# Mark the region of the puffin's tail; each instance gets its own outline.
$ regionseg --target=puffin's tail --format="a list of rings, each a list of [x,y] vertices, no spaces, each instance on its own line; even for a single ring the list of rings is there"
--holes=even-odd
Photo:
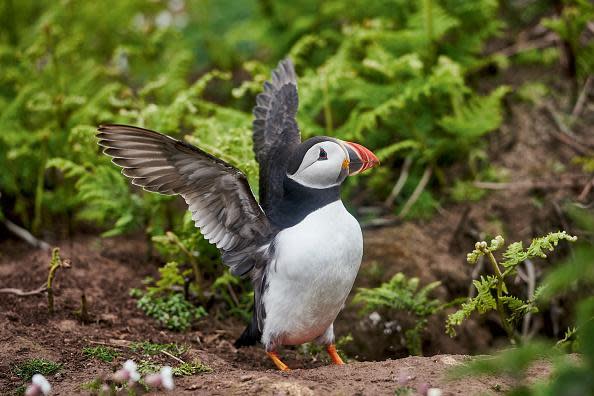
[[[257,319],[255,314],[254,314],[251,321],[241,335],[235,342],[234,345],[237,349],[245,346],[251,346],[256,344],[261,341],[262,334],[257,325]]]

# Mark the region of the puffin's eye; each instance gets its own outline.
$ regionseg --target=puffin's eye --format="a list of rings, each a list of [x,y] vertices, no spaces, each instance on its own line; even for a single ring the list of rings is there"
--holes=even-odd
[[[322,148],[320,148],[320,151],[318,161],[322,160],[326,160],[328,159],[326,151]]]

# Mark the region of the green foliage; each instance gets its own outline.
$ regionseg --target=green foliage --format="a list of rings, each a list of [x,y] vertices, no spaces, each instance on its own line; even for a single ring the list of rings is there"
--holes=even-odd
[[[86,382],[81,385],[81,390],[87,391],[92,393],[94,394],[98,394],[101,390],[103,385],[103,381],[99,378],[96,378],[96,379]]]
[[[149,316],[155,319],[162,325],[168,329],[176,331],[184,331],[188,329],[194,321],[207,315],[206,311],[202,306],[197,307],[193,305],[184,298],[183,294],[177,293],[172,293],[159,297],[149,293],[144,293],[137,289],[133,289],[131,295],[139,299],[137,303],[138,307]]]
[[[207,315],[206,310],[201,306],[196,306],[186,299],[183,293],[185,284],[185,280],[176,262],[169,262],[163,267],[159,269],[160,277],[157,281],[149,277],[146,281],[148,285],[145,291],[138,289],[131,289],[130,295],[138,299],[137,306],[149,316],[155,318],[162,325],[170,330],[179,331],[184,331],[188,329],[194,321]]]
[[[181,345],[174,343],[162,344],[158,343],[154,343],[147,341],[143,341],[141,342],[135,342],[130,345],[130,348],[132,351],[141,353],[145,355],[157,355],[165,351],[177,357],[182,356],[190,348],[185,345]]]
[[[395,396],[412,396],[416,394],[417,394],[416,389],[412,387],[408,386],[400,386],[394,391]]]
[[[253,292],[247,292],[247,288],[244,281],[232,275],[228,272],[225,272],[212,283],[211,290],[214,292],[225,302],[227,306],[225,310],[226,314],[236,316],[241,318],[247,322],[251,319],[254,300]]]
[[[299,67],[302,110],[299,116],[305,135],[325,133],[348,139],[365,138],[373,148],[386,148],[381,158],[391,163],[412,152],[421,165],[441,166],[452,159],[463,160],[482,134],[497,128],[501,118],[500,102],[504,87],[482,96],[467,86],[465,78],[485,61],[479,56],[483,43],[503,26],[496,17],[497,1],[481,0],[470,5],[459,0],[435,0],[413,3],[363,5],[356,1],[331,0],[320,7],[316,1],[278,2],[259,8],[252,2],[221,2],[183,5],[180,9],[166,2],[118,1],[112,0],[96,3],[20,2],[17,12],[14,0],[0,8],[0,19],[6,21],[0,33],[0,103],[4,110],[0,119],[0,168],[12,170],[0,174],[0,189],[3,193],[2,210],[35,231],[54,215],[91,223],[105,229],[105,237],[140,229],[156,236],[171,228],[177,236],[184,225],[174,219],[170,198],[133,190],[106,157],[99,155],[94,136],[96,125],[106,122],[131,123],[182,137],[243,169],[255,190],[257,169],[251,149],[251,110],[254,96],[271,69],[256,61],[242,62],[259,54],[269,54],[271,63],[289,53]],[[253,79],[235,88],[235,73],[241,64]],[[184,243],[190,251],[205,244]],[[392,177],[388,172],[381,183],[387,184]]]
[[[92,347],[86,346],[88,347],[83,347],[83,355],[86,357],[98,359],[104,362],[112,362],[115,357],[119,356],[119,352],[111,348],[104,346],[98,346]]]
[[[494,356],[477,358],[468,364],[455,369],[453,375],[457,377],[472,375],[507,375],[515,379],[515,386],[510,390],[509,395],[546,396],[594,395],[594,382],[592,376],[594,369],[594,298],[586,292],[586,296],[577,305],[575,326],[568,329],[564,338],[555,345],[550,342],[538,341],[531,341],[519,347],[504,351]],[[590,266],[594,257],[594,250],[591,243],[584,243],[576,250],[582,252],[569,258],[547,275],[543,283],[545,292],[548,299],[573,286],[579,279],[584,287],[594,285],[594,277],[590,271],[583,277],[574,269],[585,268],[584,261]],[[544,360],[551,363],[552,372],[548,379],[535,382],[529,381],[529,368],[538,361]],[[573,350],[581,355],[579,359],[564,353],[564,347],[569,339],[573,339]]]
[[[18,364],[12,367],[12,373],[21,379],[29,382],[34,374],[41,374],[45,376],[51,375],[56,373],[60,371],[63,365],[52,361],[41,358],[33,358]]]
[[[542,24],[556,33],[569,45],[572,55],[576,57],[575,65],[577,76],[580,80],[585,80],[594,70],[594,41],[582,39],[587,26],[594,18],[594,6],[591,1],[585,0],[564,0],[562,10],[559,16],[552,18],[543,18]]]
[[[201,373],[208,373],[213,371],[212,368],[197,360],[190,362],[185,362],[173,368],[173,376],[186,376],[193,375]]]
[[[314,361],[321,360],[325,361],[329,361],[329,359],[324,346],[317,343],[312,342],[299,345],[298,349],[301,354],[310,359]],[[335,344],[337,351],[343,360],[343,361],[348,363],[351,359],[345,354],[344,349],[347,345],[353,342],[353,338],[351,334],[347,334],[349,335],[342,336],[337,339]]]
[[[352,302],[363,304],[361,312],[368,313],[380,309],[387,309],[391,311],[403,311],[410,315],[413,319],[413,326],[405,330],[406,345],[410,353],[414,355],[418,355],[422,354],[422,335],[427,324],[427,318],[432,315],[442,310],[445,306],[437,299],[429,297],[429,294],[436,288],[440,286],[441,282],[433,282],[419,289],[419,279],[415,277],[407,279],[403,273],[398,273],[389,281],[376,288],[359,288]]]
[[[535,238],[527,249],[523,248],[522,242],[517,242],[510,244],[502,255],[504,260],[498,263],[493,254],[504,246],[504,239],[499,235],[488,244],[484,241],[475,243],[475,249],[467,255],[467,261],[472,264],[476,264],[479,258],[486,257],[492,265],[495,275],[481,276],[480,280],[472,281],[478,294],[462,304],[459,310],[448,316],[446,323],[446,332],[452,337],[456,335],[455,327],[460,325],[476,311],[481,315],[493,310],[497,311],[502,325],[511,341],[516,343],[520,340],[515,329],[516,325],[526,314],[539,312],[535,299],[541,291],[537,293],[527,301],[508,294],[507,287],[505,281],[517,273],[517,267],[526,260],[536,258],[547,258],[546,252],[553,251],[561,239],[574,242],[577,238],[568,234],[564,231],[559,231],[539,238]]]
[[[172,368],[173,375],[179,377],[184,376],[188,376],[203,373],[208,373],[213,371],[213,369],[198,360],[194,360],[190,362],[184,362]],[[144,359],[138,362],[138,372],[143,375],[159,372],[162,367],[162,365],[150,360]]]
[[[156,362],[151,360],[143,359],[137,363],[137,370],[139,374],[144,375],[159,372],[162,366]]]

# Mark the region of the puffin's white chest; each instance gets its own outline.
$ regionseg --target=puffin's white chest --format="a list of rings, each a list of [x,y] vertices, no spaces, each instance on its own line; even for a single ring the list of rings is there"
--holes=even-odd
[[[331,325],[342,308],[355,280],[362,258],[363,245],[361,229],[357,221],[345,208],[341,201],[336,201],[310,214],[298,224],[280,232],[274,242],[275,258],[268,268],[268,288],[263,297],[266,314],[262,342],[266,344],[271,341],[286,344],[298,344],[310,341],[323,334],[327,327]]]

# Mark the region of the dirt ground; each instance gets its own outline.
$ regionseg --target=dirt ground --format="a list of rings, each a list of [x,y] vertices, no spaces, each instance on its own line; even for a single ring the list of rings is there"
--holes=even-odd
[[[323,360],[304,354],[296,349],[282,350],[280,355],[293,370],[288,373],[277,372],[261,348],[234,349],[232,342],[242,332],[243,324],[237,319],[218,320],[213,314],[198,322],[191,331],[181,334],[163,330],[139,310],[129,294],[130,287],[141,287],[143,278],[154,274],[161,263],[158,257],[145,258],[146,246],[142,237],[103,239],[93,235],[78,235],[75,239],[51,241],[72,264],[71,269],[59,271],[55,283],[55,315],[48,315],[45,295],[21,296],[0,293],[0,394],[11,394],[22,382],[11,372],[14,365],[31,358],[46,358],[63,364],[62,370],[49,378],[57,395],[82,394],[82,383],[112,372],[127,358],[139,359],[140,355],[127,348],[131,342],[144,341],[186,344],[190,349],[181,357],[187,361],[198,359],[212,368],[213,372],[178,378],[176,394],[308,394],[365,395],[394,394],[400,378],[410,376],[409,386],[425,384],[443,389],[445,395],[495,394],[513,385],[507,378],[466,378],[455,381],[447,381],[444,374],[451,367],[467,359],[469,354],[479,354],[507,344],[504,335],[495,318],[487,317],[468,321],[453,339],[444,334],[445,313],[430,319],[423,350],[426,357],[408,357],[402,342],[401,325],[406,319],[389,313],[382,313],[382,320],[375,325],[349,304],[336,323],[337,336],[352,334],[354,341],[343,348],[351,362],[344,367],[330,366]],[[501,131],[490,135],[489,162],[495,167],[506,170],[506,184],[495,186],[481,201],[470,203],[445,203],[431,221],[402,223],[378,229],[366,229],[364,261],[355,287],[376,286],[398,272],[420,277],[422,284],[437,280],[443,283],[434,294],[444,301],[468,294],[473,268],[465,263],[465,256],[479,236],[503,234],[507,239],[529,241],[533,236],[560,229],[571,231],[571,222],[561,209],[568,199],[575,200],[589,180],[571,164],[572,150],[555,137],[556,126],[542,110],[515,102]],[[0,288],[10,287],[31,290],[41,286],[46,276],[50,253],[34,250],[23,242],[7,236],[0,244]],[[552,336],[566,325],[570,305],[557,302],[555,317],[545,310],[541,315],[540,334]],[[120,356],[111,364],[84,357],[82,347],[108,344],[121,352]],[[77,316],[83,291],[87,299],[91,320],[83,325]],[[544,377],[549,372],[545,363],[532,367],[530,378]],[[151,357],[156,363],[173,365],[177,362],[165,355]],[[521,294],[526,286],[518,282],[512,286]],[[538,261],[538,273],[549,264],[545,261]],[[561,247],[556,255],[562,257],[566,248]],[[582,134],[586,131],[577,125],[575,131]]]
[[[512,384],[509,380],[476,378],[448,382],[444,377],[447,370],[469,358],[462,355],[437,355],[429,357],[414,357],[376,362],[351,362],[343,367],[333,366],[289,349],[280,353],[293,370],[288,373],[278,373],[261,348],[253,347],[236,350],[231,343],[242,329],[239,320],[217,321],[211,318],[203,319],[193,330],[183,334],[162,330],[135,307],[135,301],[128,296],[129,287],[140,286],[142,277],[154,273],[154,268],[137,254],[145,246],[141,239],[124,239],[102,240],[93,236],[60,245],[63,256],[72,260],[72,267],[58,274],[56,280],[56,313],[48,316],[46,297],[42,295],[23,297],[2,294],[0,302],[0,394],[11,394],[21,382],[12,372],[12,366],[31,358],[43,358],[62,363],[63,367],[59,373],[49,377],[56,395],[85,394],[80,385],[93,379],[111,374],[126,358],[139,359],[139,355],[128,348],[130,342],[145,341],[186,344],[190,349],[181,357],[186,361],[200,360],[212,368],[213,372],[176,379],[176,394],[267,394],[310,395],[314,394],[367,395],[392,394],[399,386],[398,379],[409,377],[408,386],[416,387],[425,384],[443,389],[446,395],[462,394],[495,393],[495,389],[505,389]],[[22,242],[6,241],[0,244],[0,285],[32,289],[42,284],[46,274],[50,253],[30,250]],[[121,355],[110,364],[83,356],[82,347],[106,344],[120,351]],[[92,322],[83,325],[76,317],[82,291],[86,294]],[[165,355],[150,358],[160,364],[177,365],[176,361]],[[546,365],[533,368],[534,373],[543,376],[547,369]]]

